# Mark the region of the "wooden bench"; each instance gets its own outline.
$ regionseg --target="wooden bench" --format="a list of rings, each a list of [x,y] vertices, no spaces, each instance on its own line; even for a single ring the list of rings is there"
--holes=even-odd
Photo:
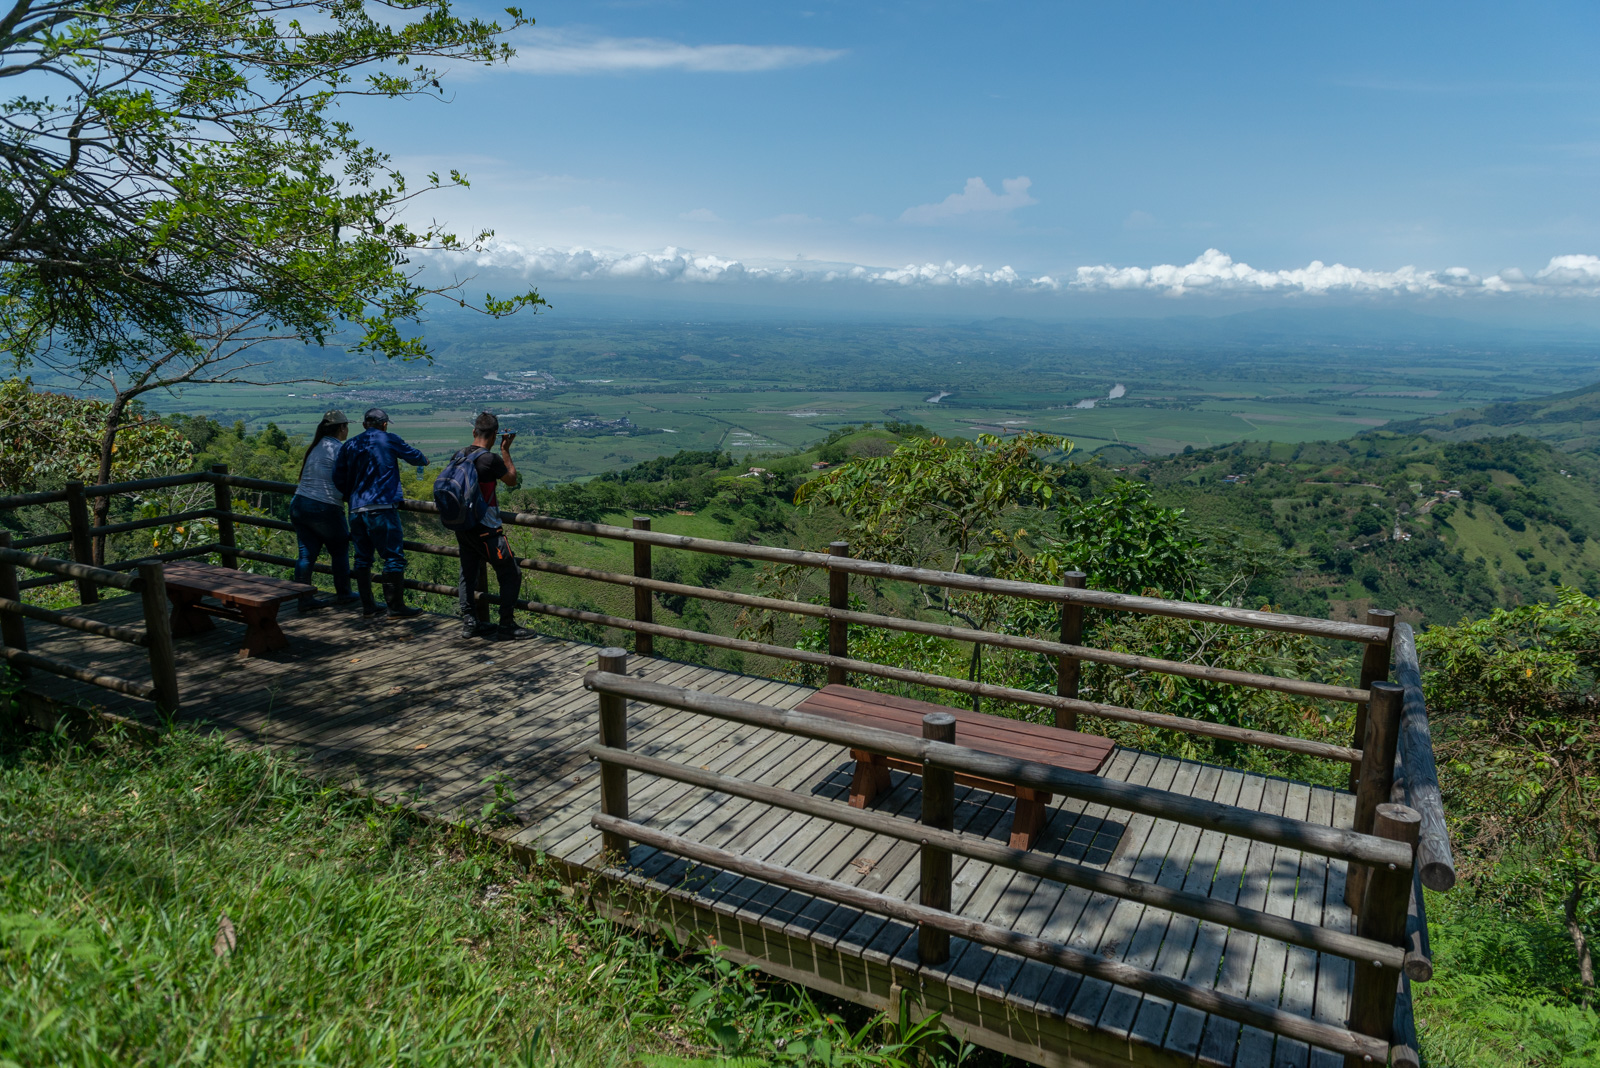
[[[278,609],[283,602],[316,590],[310,585],[203,563],[180,561],[166,565],[164,575],[167,594],[172,605],[171,630],[175,637],[191,636],[212,630],[214,626],[210,616],[218,616],[244,623],[246,630],[239,656],[256,656],[288,646],[288,640],[277,623]],[[220,605],[202,603],[207,596],[217,599]]]
[[[921,737],[923,716],[935,712],[953,714],[956,719],[956,743],[975,750],[1093,774],[1098,772],[1110,756],[1115,743],[1102,737],[838,685],[829,685],[796,706],[796,710],[845,722]],[[1017,798],[1009,839],[1012,848],[1031,849],[1046,820],[1052,795],[1012,784],[957,773],[956,782]],[[861,809],[890,784],[890,768],[921,774],[920,763],[857,749],[850,750],[856,763],[848,803]]]

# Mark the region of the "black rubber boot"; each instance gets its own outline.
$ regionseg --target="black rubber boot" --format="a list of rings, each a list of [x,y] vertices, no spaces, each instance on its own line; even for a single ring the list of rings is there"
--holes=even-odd
[[[382,578],[389,619],[411,618],[422,614],[422,609],[405,605],[404,581],[403,575],[386,575]]]
[[[353,575],[357,588],[362,607],[364,617],[369,618],[382,617],[386,612],[386,607],[376,603],[372,591],[372,577],[370,572],[359,572]]]

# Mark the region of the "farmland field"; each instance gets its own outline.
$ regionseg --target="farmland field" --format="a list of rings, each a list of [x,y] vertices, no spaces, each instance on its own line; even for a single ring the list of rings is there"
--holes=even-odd
[[[152,405],[307,433],[325,408],[340,407],[354,417],[373,404],[387,409],[395,430],[438,459],[464,442],[472,414],[486,407],[522,434],[518,448],[530,473],[545,483],[576,480],[682,449],[719,448],[741,456],[791,450],[824,437],[836,427],[899,420],[951,437],[1034,430],[1070,437],[1082,451],[1158,455],[1240,441],[1298,442],[1344,438],[1393,421],[1411,421],[1467,407],[1537,397],[1592,382],[1600,375],[1595,346],[1580,339],[1386,344],[1223,337],[1201,342],[1127,338],[1060,326],[1003,322],[966,327],[596,322],[570,323],[548,316],[501,324],[445,322],[429,330],[437,352],[435,363],[381,366],[332,353],[285,355],[281,377],[306,375],[323,381],[271,387],[202,386]]]

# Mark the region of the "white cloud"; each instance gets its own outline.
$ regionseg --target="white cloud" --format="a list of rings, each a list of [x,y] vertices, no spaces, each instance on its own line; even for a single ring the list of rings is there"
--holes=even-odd
[[[517,54],[509,65],[512,69],[542,75],[574,75],[658,71],[753,73],[829,62],[845,55],[843,50],[799,46],[722,44],[691,45],[663,39],[595,37],[559,30],[536,30],[516,44]]]
[[[909,264],[899,267],[877,267],[806,260],[756,264],[673,247],[651,252],[619,252],[576,247],[563,249],[544,246],[526,247],[503,240],[485,252],[472,257],[457,257],[480,267],[519,270],[532,279],[555,281],[598,281],[605,280],[686,282],[855,283],[900,287],[973,286],[1016,289],[1060,287],[1048,275],[1028,280],[1008,265],[989,271],[981,265],[946,263]]]
[[[1262,270],[1235,260],[1213,247],[1185,266],[1167,264],[1145,267],[1086,266],[1077,268],[1072,287],[1093,290],[1155,290],[1175,297],[1197,292],[1366,293],[1453,294],[1531,292],[1560,292],[1587,296],[1600,295],[1600,257],[1585,255],[1558,256],[1530,278],[1515,268],[1482,278],[1463,266],[1430,271],[1408,265],[1394,270],[1372,270],[1314,261],[1302,269]]]
[[[686,221],[701,223],[715,223],[723,221],[713,210],[705,208],[698,208],[680,214],[679,218]]]
[[[1028,192],[1032,179],[1020,176],[1001,181],[1003,193],[995,194],[981,177],[969,178],[962,192],[950,195],[937,204],[925,204],[906,209],[899,221],[916,224],[934,224],[954,217],[978,213],[1003,213],[1038,203]]]
[[[1047,274],[1027,275],[1008,265],[992,269],[951,260],[889,267],[807,260],[751,262],[673,247],[652,251],[623,252],[577,247],[525,246],[503,239],[479,255],[448,257],[458,263],[518,271],[535,280],[862,285],[902,288],[979,288],[1018,291],[1150,291],[1173,297],[1274,293],[1287,295],[1364,294],[1474,295],[1537,294],[1600,297],[1600,256],[1581,254],[1556,256],[1531,276],[1513,268],[1483,278],[1462,266],[1429,271],[1409,266],[1390,271],[1364,269],[1315,261],[1303,268],[1261,271],[1211,248],[1188,264],[1145,267],[1083,266],[1064,279]]]

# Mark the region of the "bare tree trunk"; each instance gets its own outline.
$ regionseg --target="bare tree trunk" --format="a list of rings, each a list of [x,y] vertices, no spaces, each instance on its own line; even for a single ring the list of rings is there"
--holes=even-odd
[[[1572,889],[1565,901],[1565,918],[1569,934],[1572,939],[1578,955],[1580,979],[1586,991],[1592,991],[1595,986],[1594,964],[1590,947],[1586,935],[1578,918],[1578,908],[1583,895],[1583,877],[1575,875]]]
[[[101,485],[112,481],[113,459],[117,434],[122,424],[129,398],[128,394],[117,391],[107,415],[106,424],[101,439],[97,480]],[[97,526],[107,525],[111,500],[109,496],[96,497],[93,507],[93,523]],[[93,561],[98,566],[104,566],[106,559],[106,536],[100,535],[93,538]]]
[[[969,672],[969,679],[974,682],[981,682],[981,671],[982,665],[981,660],[983,645],[974,642]],[[980,696],[975,692],[972,696],[972,705],[974,713],[981,713]]]

